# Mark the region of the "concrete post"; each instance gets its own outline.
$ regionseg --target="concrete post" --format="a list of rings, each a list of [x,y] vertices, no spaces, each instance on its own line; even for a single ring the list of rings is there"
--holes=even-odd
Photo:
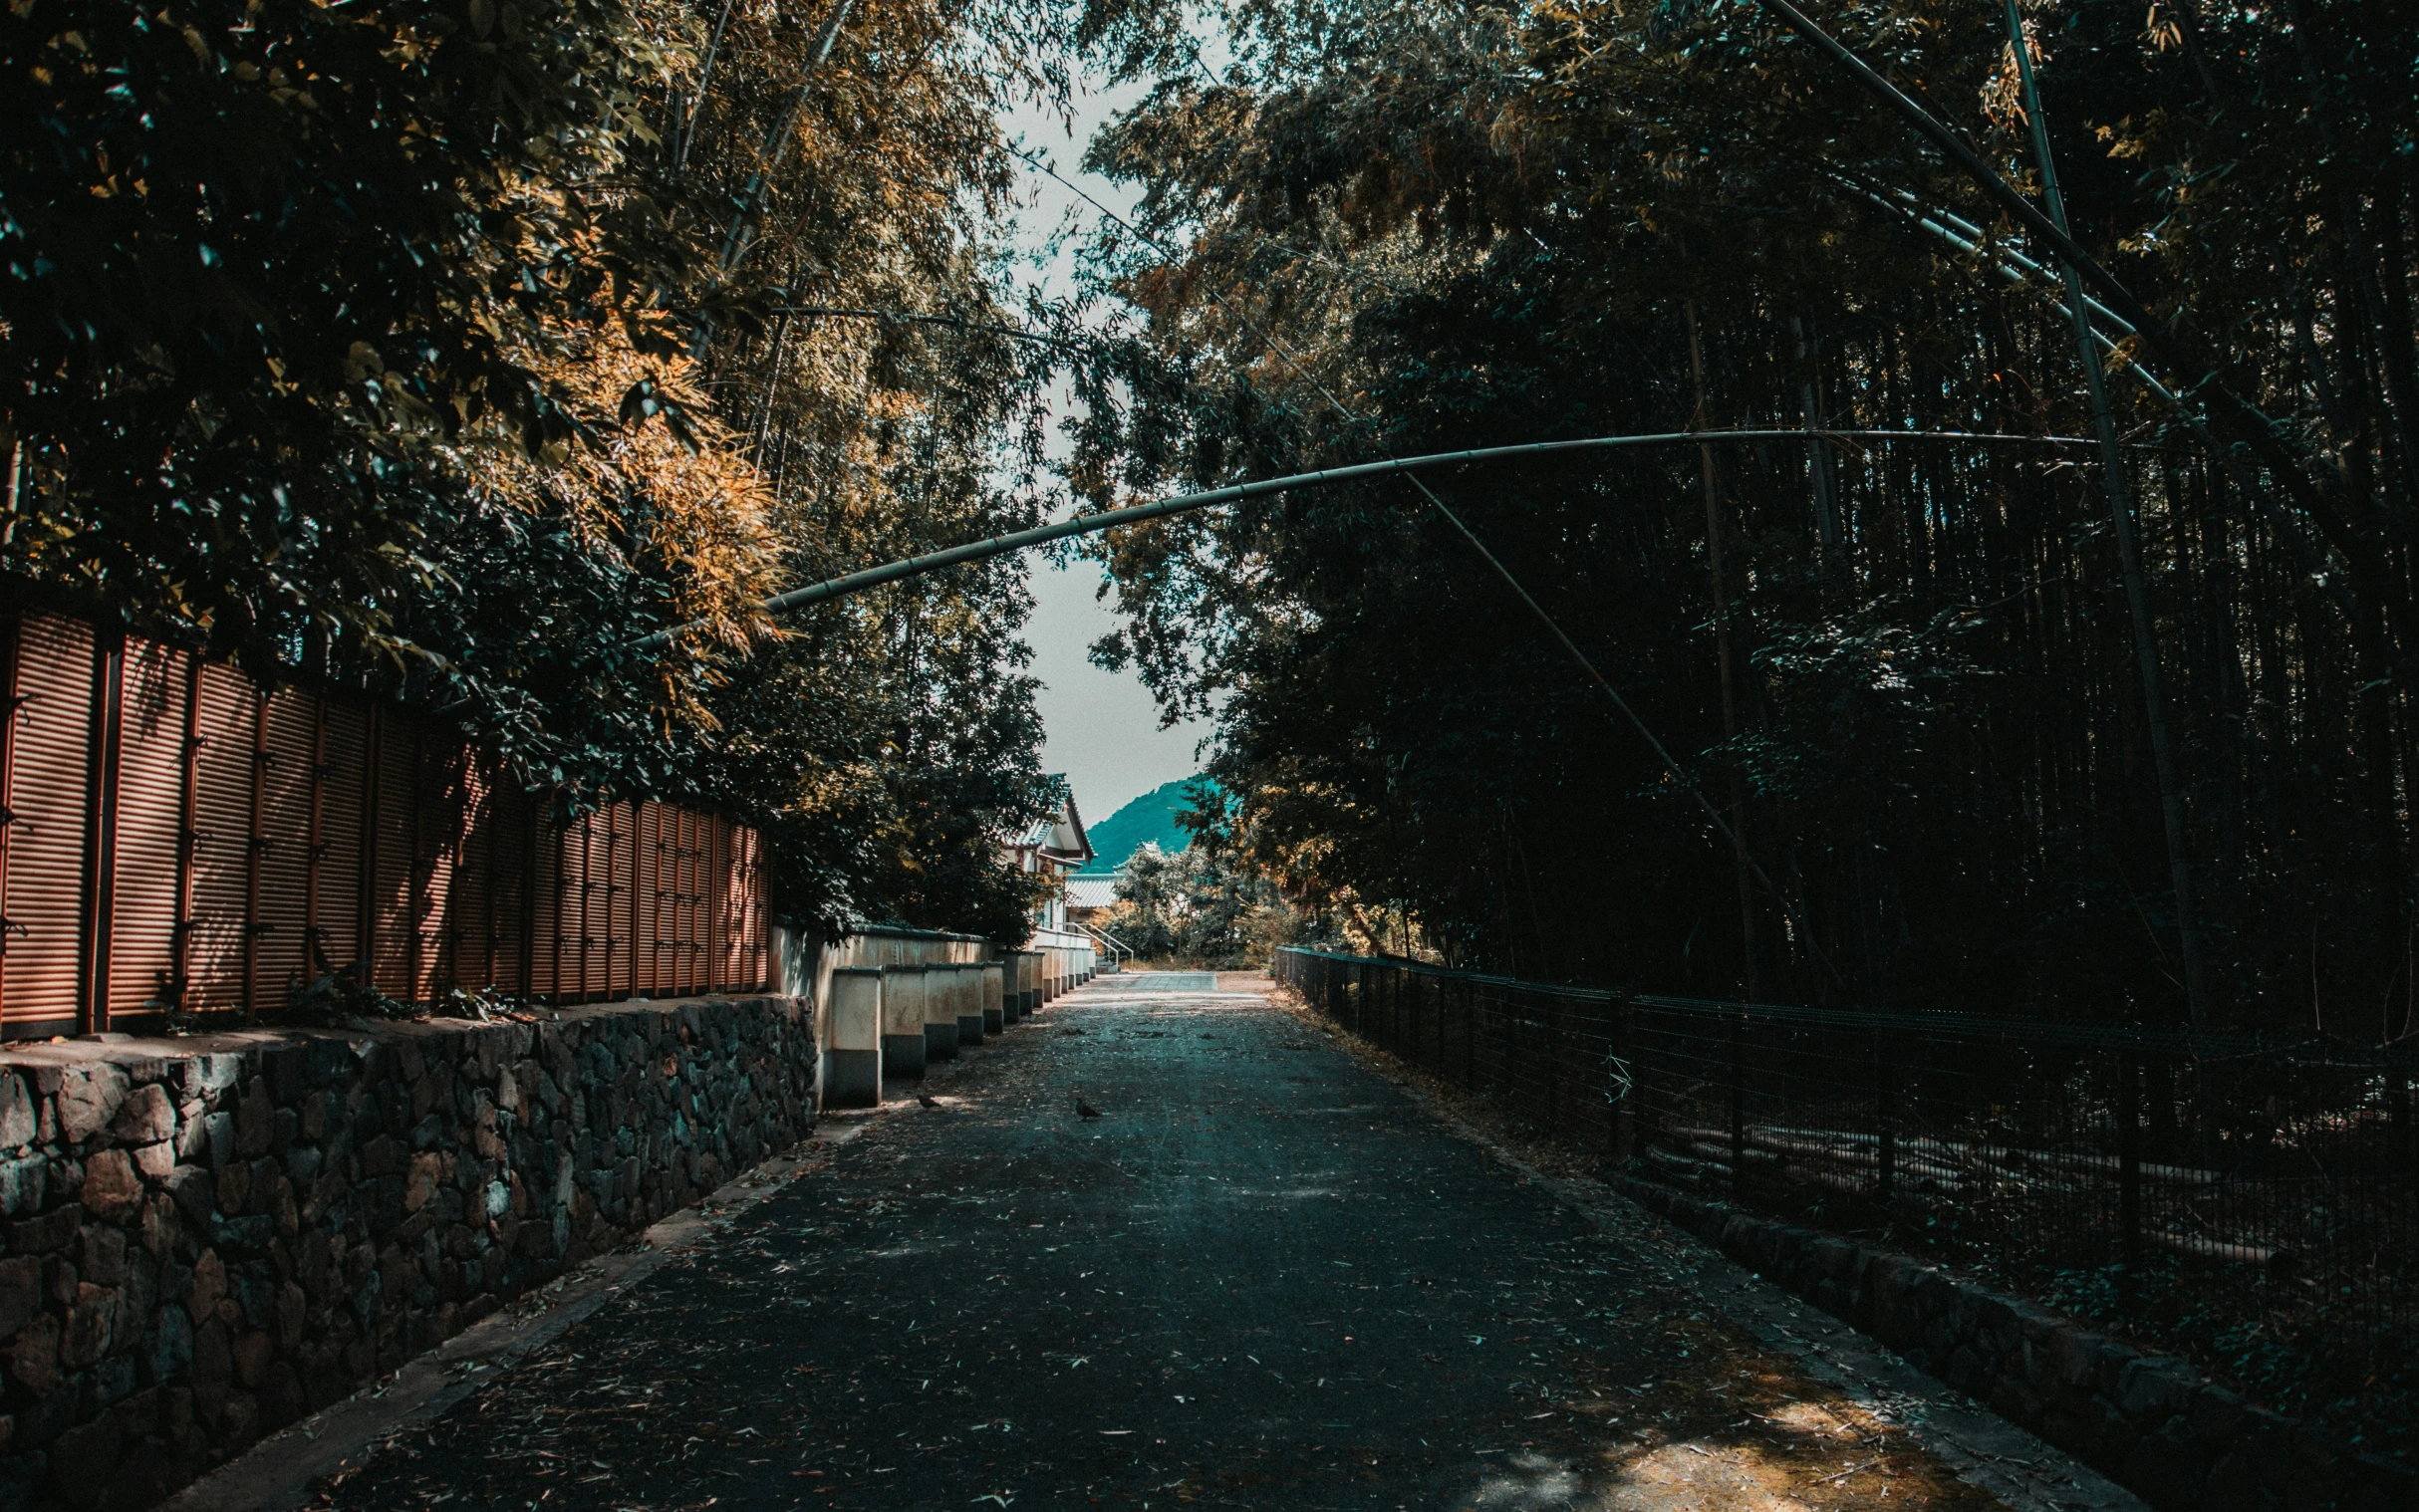
[[[927,1061],[949,1061],[958,1058],[959,1030],[956,1007],[951,990],[955,975],[954,965],[934,962],[926,967],[927,988],[924,1009],[924,1027]]]
[[[883,971],[874,968],[842,967],[832,971],[829,1001],[831,1040],[823,1075],[823,1104],[830,1108],[862,1108],[880,1106],[883,1065]]]
[[[1011,975],[1011,989],[1016,996],[1019,1019],[1030,1018],[1039,1006],[1033,988],[1032,952],[1021,950],[1010,951],[1006,959],[1006,966]]]
[[[929,1059],[925,1027],[926,971],[921,965],[887,965],[881,968],[882,1035],[881,1039],[882,1069],[884,1076],[917,1079],[924,1077]]]
[[[960,1045],[975,1046],[983,1043],[989,1026],[982,1008],[982,971],[979,964],[960,962],[950,968],[951,991],[950,996],[956,1016]]]
[[[981,963],[977,969],[981,985],[981,1009],[986,1030],[989,1034],[996,1035],[1003,1033],[1007,1023],[1002,967],[997,961]]]

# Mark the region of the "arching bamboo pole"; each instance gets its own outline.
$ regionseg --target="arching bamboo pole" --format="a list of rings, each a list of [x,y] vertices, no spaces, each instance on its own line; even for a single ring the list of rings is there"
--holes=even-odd
[[[1005,555],[1060,540],[1257,497],[1451,465],[1644,446],[1802,437],[1846,442],[1886,444],[1910,441],[2091,447],[2090,437],[2040,436],[1988,432],[1759,427],[1591,437],[1455,451],[1361,463],[1254,481],[1092,514],[896,561],[768,598],[755,606],[762,614],[779,614],[951,567]],[[685,632],[705,627],[701,620],[658,630],[625,643],[620,649],[634,650],[669,644]]]

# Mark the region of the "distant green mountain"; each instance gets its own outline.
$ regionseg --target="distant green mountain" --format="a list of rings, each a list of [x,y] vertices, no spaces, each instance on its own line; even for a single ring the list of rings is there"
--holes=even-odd
[[[1172,855],[1188,848],[1192,836],[1176,821],[1179,814],[1195,807],[1192,790],[1208,783],[1208,778],[1192,777],[1170,782],[1129,802],[1104,820],[1087,826],[1087,833],[1096,854],[1094,860],[1083,869],[1083,876],[1112,873],[1145,843],[1153,843]]]

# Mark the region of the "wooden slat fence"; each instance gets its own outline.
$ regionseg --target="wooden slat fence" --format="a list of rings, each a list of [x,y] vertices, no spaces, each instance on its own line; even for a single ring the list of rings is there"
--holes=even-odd
[[[358,961],[381,992],[411,1003],[482,986],[558,1003],[763,990],[773,973],[760,836],[724,818],[651,800],[615,803],[565,826],[550,822],[551,794],[525,792],[499,763],[448,732],[403,713],[290,686],[265,695],[239,672],[180,648],[112,633],[42,609],[0,611],[0,1038],[159,1028],[169,1013],[275,1014],[299,985]]]

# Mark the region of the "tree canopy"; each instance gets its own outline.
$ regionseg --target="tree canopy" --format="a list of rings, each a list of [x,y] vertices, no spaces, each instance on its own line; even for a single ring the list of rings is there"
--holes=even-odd
[[[1425,497],[1401,481],[1265,501],[1116,532],[1099,549],[1130,622],[1097,654],[1142,668],[1168,708],[1218,718],[1210,775],[1237,798],[1236,835],[1300,896],[1398,915],[1421,951],[1494,969],[1687,990],[2171,1020],[2183,1016],[2178,917],[2111,515],[2088,448],[1774,441],[1537,462],[1433,481],[1438,493],[1610,679],[1681,764],[1669,772]],[[1222,73],[1178,50],[1137,65],[1152,92],[1093,148],[1092,164],[1143,189],[1138,229],[1102,228],[1099,292],[1140,312],[1141,356],[1093,384],[1074,477],[1097,503],[1378,456],[1607,432],[1759,425],[2091,435],[2080,365],[2047,253],[1840,71],[1754,5],[1233,6]],[[2138,520],[2214,995],[2224,1016],[2389,1038],[2410,1028],[2410,518],[2419,459],[2412,305],[2413,19],[2406,8],[2297,2],[2285,8],[2026,5],[2024,26],[2077,238],[2276,424],[2277,458],[2209,442],[2205,397],[2161,398],[2159,359],[2107,324],[2126,495]],[[1911,2],[1818,7],[1818,19],[2029,192],[2039,187],[2001,10]],[[1686,791],[1695,786],[1743,838],[1735,852]]]
[[[1115,18],[1042,0],[843,0],[804,14],[759,4],[598,0],[190,0],[143,12],[80,0],[26,0],[0,15],[1,450],[10,459],[0,569],[23,592],[234,657],[263,682],[310,678],[411,703],[498,747],[573,810],[605,793],[685,795],[740,811],[769,829],[784,908],[1020,932],[1025,888],[991,844],[1039,811],[1032,688],[1015,635],[1025,595],[1012,567],[973,570],[776,630],[751,605],[797,580],[1031,521],[1045,349],[1016,341],[1000,260],[1012,159],[994,119],[1010,100],[1064,101],[1067,50]],[[649,630],[694,624],[667,646],[634,645]]]

